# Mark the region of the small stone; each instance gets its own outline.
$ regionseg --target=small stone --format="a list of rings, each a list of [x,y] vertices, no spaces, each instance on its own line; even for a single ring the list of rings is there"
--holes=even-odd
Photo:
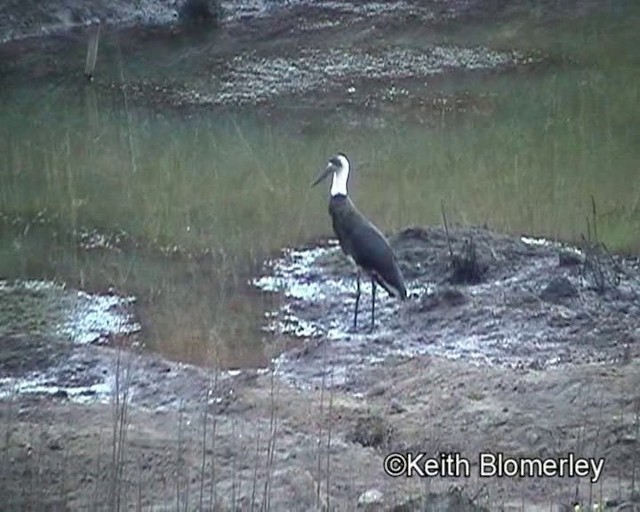
[[[62,446],[59,441],[51,441],[53,442],[49,443],[48,448],[53,451],[57,451],[62,450]]]
[[[220,16],[219,4],[215,1],[207,0],[186,0],[179,11],[179,17],[185,24],[190,25],[214,26],[218,23]]]
[[[443,287],[427,293],[423,294],[420,300],[420,306],[422,311],[430,311],[439,308],[454,308],[463,305],[468,302],[468,298],[463,292],[456,288],[450,287]]]
[[[358,508],[367,507],[373,505],[381,504],[383,497],[383,493],[377,489],[369,489],[360,495],[358,499]]]
[[[584,259],[581,253],[571,250],[563,250],[558,253],[559,261],[559,266],[569,266],[578,265],[582,264]]]
[[[356,424],[346,433],[346,441],[359,444],[364,447],[382,447],[387,445],[394,430],[387,423],[381,415],[368,415],[357,419]]]
[[[374,385],[367,393],[367,396],[370,397],[380,396],[385,394],[387,390],[388,389],[386,385],[382,384],[376,384],[378,385]]]
[[[541,299],[547,302],[559,302],[561,299],[574,297],[578,296],[578,291],[568,278],[563,276],[559,277],[553,278],[540,294]]]
[[[390,403],[390,410],[391,414],[400,414],[406,411],[406,407],[400,403],[397,399],[392,399]]]

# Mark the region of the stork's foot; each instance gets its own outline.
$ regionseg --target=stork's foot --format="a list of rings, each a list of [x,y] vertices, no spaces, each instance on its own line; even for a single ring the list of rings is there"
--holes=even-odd
[[[368,333],[373,333],[375,330],[375,324],[373,323],[371,323],[368,330]]]

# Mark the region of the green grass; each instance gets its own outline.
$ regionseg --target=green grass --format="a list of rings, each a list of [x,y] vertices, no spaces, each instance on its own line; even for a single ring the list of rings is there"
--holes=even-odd
[[[447,94],[467,92],[491,105],[484,113],[448,113],[429,128],[388,118],[386,129],[354,129],[310,119],[315,129],[301,134],[293,127],[296,115],[276,123],[257,114],[226,115],[207,112],[190,116],[168,111],[160,113],[138,107],[126,113],[121,102],[74,87],[41,87],[13,91],[3,99],[0,127],[0,214],[33,220],[39,213],[64,233],[83,226],[109,232],[121,229],[155,246],[178,246],[192,252],[212,248],[219,256],[200,266],[154,259],[145,253],[113,255],[79,253],[71,238],[44,236],[42,230],[4,227],[0,233],[0,276],[50,277],[97,286],[113,283],[142,296],[151,307],[146,326],[165,353],[197,360],[206,348],[213,327],[226,344],[256,346],[262,305],[245,295],[244,282],[265,257],[282,247],[302,243],[332,232],[326,210],[327,186],[310,189],[311,176],[335,150],[351,154],[354,163],[367,162],[350,179],[352,195],[360,208],[385,230],[392,231],[410,224],[439,223],[441,199],[451,221],[488,225],[507,232],[533,234],[576,241],[585,230],[592,194],[598,206],[599,238],[618,251],[638,251],[640,222],[640,33],[640,8],[627,2],[615,13],[559,23],[518,17],[507,23],[464,27],[430,35],[433,41],[535,51],[552,62],[523,72],[446,81]],[[194,342],[185,341],[184,326],[195,326]]]
[[[598,204],[600,237],[613,248],[623,251],[637,251],[640,226],[640,175],[637,164],[640,154],[640,55],[637,51],[640,37],[637,27],[640,20],[640,5],[621,1],[609,12],[570,21],[550,22],[527,13],[496,24],[471,25],[466,22],[442,32],[428,35],[425,42],[472,45],[480,44],[497,49],[517,49],[538,55],[555,64],[538,65],[529,71],[477,80],[466,86],[472,94],[489,95],[495,108],[491,116],[467,116],[436,130],[426,131],[404,128],[391,140],[394,147],[383,165],[390,169],[399,161],[401,178],[411,181],[402,186],[404,204],[419,221],[438,222],[440,197],[462,222],[487,223],[500,229],[516,233],[525,232],[576,241],[585,230],[591,194]],[[367,190],[367,202],[378,205],[382,197],[372,198]],[[412,221],[403,215],[399,224]],[[388,221],[397,226],[397,218]]]

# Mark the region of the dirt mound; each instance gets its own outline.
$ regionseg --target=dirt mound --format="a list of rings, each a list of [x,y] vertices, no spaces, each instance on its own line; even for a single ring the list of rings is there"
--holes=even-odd
[[[355,293],[354,270],[338,247],[289,252],[282,261],[275,263],[271,289],[268,280],[258,284],[268,289],[283,291],[288,299],[283,309],[272,314],[272,329],[307,338],[301,349],[280,359],[281,370],[299,385],[318,385],[330,375],[334,383],[345,385],[362,369],[386,359],[418,354],[432,354],[485,364],[533,368],[544,368],[583,362],[610,362],[624,359],[640,334],[640,282],[636,272],[620,258],[610,257],[595,261],[577,248],[547,241],[501,235],[480,227],[453,227],[448,234],[440,227],[419,228],[411,227],[390,238],[408,283],[410,298],[405,304],[386,297],[378,300],[376,332],[368,333],[364,325],[359,332],[350,333]],[[593,264],[605,267],[617,277],[608,287],[595,286],[588,270]],[[368,313],[368,291],[364,291],[360,307]]]

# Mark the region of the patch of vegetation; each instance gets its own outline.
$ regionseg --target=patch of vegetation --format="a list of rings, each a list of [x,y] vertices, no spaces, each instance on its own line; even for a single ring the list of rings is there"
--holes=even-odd
[[[221,6],[219,0],[186,0],[180,8],[180,19],[185,25],[192,26],[217,26],[221,16]]]

